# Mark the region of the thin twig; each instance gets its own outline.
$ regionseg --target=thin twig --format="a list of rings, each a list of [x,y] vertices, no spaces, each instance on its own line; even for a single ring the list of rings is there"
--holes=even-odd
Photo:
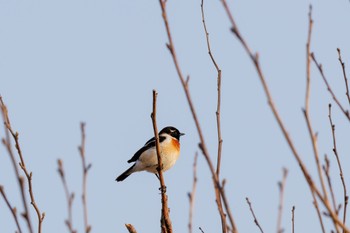
[[[91,225],[89,225],[88,221],[88,217],[87,198],[87,178],[88,172],[91,167],[91,164],[86,164],[85,147],[85,142],[86,138],[85,131],[85,123],[81,122],[80,126],[81,130],[81,145],[77,147],[80,153],[80,156],[82,160],[83,177],[82,184],[82,200],[83,206],[84,220],[84,224],[85,232],[88,233],[91,231]]]
[[[151,115],[154,132],[155,137],[156,141],[156,148],[158,163],[157,171],[158,171],[159,178],[160,184],[162,209],[161,214],[162,212],[161,221],[161,228],[163,233],[172,233],[172,224],[169,216],[169,212],[168,203],[167,205],[168,198],[166,194],[166,186],[165,184],[162,170],[163,166],[160,148],[159,143],[159,136],[156,121],[156,112],[157,94],[156,90],[153,90],[153,109]]]
[[[246,200],[249,206],[249,207],[254,219],[254,222],[260,230],[261,233],[263,233],[263,230],[258,221],[252,208],[251,202],[250,202],[248,197],[246,197]]]
[[[165,25],[166,31],[168,38],[167,48],[168,48],[172,56],[173,61],[179,78],[182,85],[193,117],[196,127],[200,140],[199,146],[207,163],[213,178],[214,189],[216,193],[220,192],[223,202],[225,208],[229,219],[231,224],[232,231],[236,233],[238,232],[226,197],[224,192],[221,187],[220,182],[216,174],[216,172],[208,152],[204,138],[194,106],[190,94],[188,85],[189,81],[189,77],[185,80],[179,65],[176,54],[168,22],[166,7],[166,0],[159,0],[160,5],[161,7],[163,20]]]
[[[338,215],[339,213],[339,208],[337,206],[336,201],[332,184],[330,174],[330,162],[326,154],[325,156],[325,164],[323,165],[323,169],[326,176],[329,188],[331,195],[333,206],[334,209],[336,214]]]
[[[333,99],[338,106],[350,122],[350,115],[348,110],[345,110],[345,109],[341,104],[340,102],[331,88],[331,87],[327,80],[323,71],[322,65],[318,63],[315,57],[314,53],[311,53],[311,56],[319,71],[324,82],[327,87],[328,92],[330,93]]]
[[[343,223],[345,226],[347,209],[348,202],[349,196],[348,198],[347,192],[346,183],[344,178],[341,164],[337,149],[336,139],[335,132],[335,125],[333,124],[331,112],[331,104],[329,104],[329,121],[331,126],[333,142],[333,151],[337,161],[340,174],[341,181],[343,186],[344,207],[343,214]],[[344,229],[343,228],[343,233],[344,233]]]
[[[294,157],[297,161],[307,183],[310,189],[311,193],[315,193],[322,202],[333,220],[346,231],[350,233],[350,231],[342,222],[332,210],[332,208],[327,200],[323,196],[316,186],[307,169],[301,157],[297,151],[295,146],[283,122],[275,105],[268,86],[260,65],[259,57],[257,53],[254,54],[248,46],[239,31],[225,0],[221,0],[230,20],[232,25],[231,30],[236,37],[241,43],[243,47],[253,63],[264,90],[270,108],[290,148]]]
[[[278,210],[277,227],[277,233],[281,233],[283,232],[282,225],[282,217],[283,211],[284,195],[285,185],[288,173],[288,171],[286,168],[282,168],[283,172],[282,181],[278,182],[279,192],[279,203]]]
[[[203,233],[204,233],[203,229],[200,227],[199,226],[199,230]]]
[[[5,193],[4,188],[1,184],[0,186],[0,192],[3,197],[3,198],[7,205],[14,219],[19,233],[23,233],[22,232],[17,216],[17,211],[16,207],[12,207]]]
[[[349,103],[350,105],[350,96],[349,91],[348,80],[346,74],[345,67],[345,63],[342,61],[341,52],[339,48],[337,48],[338,54],[338,59],[342,67],[343,75],[345,83],[346,91],[346,95]]]
[[[72,204],[74,199],[74,195],[73,191],[71,194],[69,191],[67,182],[65,178],[64,167],[63,169],[63,164],[62,160],[58,159],[57,161],[58,165],[58,172],[60,176],[62,183],[64,187],[65,195],[66,195],[67,207],[68,217],[65,222],[68,228],[69,232],[74,233],[78,232],[77,231],[73,229],[72,214]]]
[[[220,110],[221,106],[221,70],[215,60],[212,53],[210,45],[209,34],[206,25],[205,21],[204,6],[204,0],[201,0],[201,7],[202,21],[204,29],[207,45],[208,53],[211,60],[217,71],[217,108],[216,112],[217,128],[218,145],[217,160],[217,166],[216,170],[217,178],[220,179],[221,156],[222,154],[222,141],[223,143],[221,132]],[[217,203],[222,225],[222,232],[225,233],[227,232],[227,227],[226,216],[223,209],[222,205],[221,196],[220,192],[215,192],[216,196],[216,201]]]
[[[194,205],[195,197],[197,186],[197,163],[198,155],[197,151],[194,158],[193,169],[193,178],[192,191],[189,193],[188,194],[190,204],[189,213],[189,221],[188,225],[189,233],[192,233],[193,231],[193,225],[192,227],[193,219]]]
[[[18,162],[17,162],[13,151],[12,146],[9,130],[5,127],[4,127],[5,133],[5,138],[2,139],[2,142],[6,148],[7,151],[10,157],[13,168],[14,169],[17,180],[18,185],[19,185],[24,211],[21,215],[26,221],[28,229],[30,233],[33,233],[33,229],[31,221],[27,198],[26,194],[25,187],[24,177],[20,175],[20,173],[18,167]],[[0,98],[1,111],[3,119],[4,123],[5,126],[7,121],[9,125],[10,124],[10,120],[8,116],[8,111],[6,106],[3,102],[1,95]]]
[[[310,94],[311,84],[310,86],[311,78],[311,71],[310,67],[311,63],[311,56],[310,47],[312,31],[313,22],[312,15],[312,5],[310,5],[309,8],[309,15],[308,13],[309,20],[309,24],[307,41],[306,46],[306,58],[307,62],[306,71],[306,86],[305,105],[305,109],[308,113],[309,111]]]
[[[129,233],[137,233],[137,232],[133,225],[131,224],[125,224],[126,228],[128,229]]]
[[[8,115],[7,109],[0,95],[1,108],[5,117],[4,116],[5,121],[5,125],[6,127],[9,131],[13,138],[15,142],[15,147],[17,150],[18,156],[19,154],[20,161],[19,165],[24,173],[27,179],[29,190],[29,194],[31,201],[31,203],[36,212],[38,220],[38,233],[41,233],[42,223],[44,219],[45,215],[45,212],[41,213],[41,212],[35,201],[35,199],[32,186],[32,172],[28,172],[27,168],[26,167],[19,142],[19,133],[14,131],[11,126]]]
[[[295,225],[295,206],[293,206],[292,209],[292,233],[294,233]]]

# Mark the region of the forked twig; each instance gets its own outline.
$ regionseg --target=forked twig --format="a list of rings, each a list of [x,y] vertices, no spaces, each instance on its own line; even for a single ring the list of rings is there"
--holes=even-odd
[[[4,188],[1,184],[0,186],[0,193],[3,197],[3,198],[9,209],[14,219],[19,233],[23,233],[22,232],[17,216],[17,212],[16,207],[12,207],[5,193]]]
[[[0,99],[1,107],[4,117],[5,121],[5,125],[8,130],[12,136],[15,142],[15,147],[17,150],[18,156],[19,154],[20,161],[19,165],[24,173],[27,179],[29,190],[29,194],[33,208],[34,208],[37,215],[38,221],[38,233],[41,233],[42,225],[43,220],[44,220],[45,215],[44,211],[42,214],[41,212],[35,201],[32,184],[32,172],[29,172],[26,167],[19,142],[19,133],[14,131],[11,126],[8,115],[7,109],[0,95]]]
[[[85,147],[86,134],[85,133],[85,123],[81,122],[80,126],[81,130],[81,145],[77,147],[80,153],[80,156],[82,160],[83,177],[82,186],[82,198],[84,217],[84,222],[85,232],[88,233],[91,231],[91,225],[89,225],[88,221],[88,217],[87,198],[87,178],[88,172],[91,167],[91,164],[86,164]]]
[[[168,198],[166,194],[166,188],[165,184],[162,170],[163,166],[160,148],[159,143],[159,136],[156,121],[156,112],[157,94],[156,90],[153,90],[153,109],[151,115],[154,132],[156,143],[156,148],[158,163],[157,171],[158,171],[159,178],[160,184],[162,208],[161,215],[161,228],[163,233],[172,233],[172,224],[169,215],[169,211],[168,204],[167,202]]]
[[[74,193],[72,192],[71,194],[69,191],[67,182],[65,178],[65,174],[62,160],[58,159],[57,161],[58,165],[58,172],[60,176],[64,189],[66,197],[68,217],[65,222],[67,226],[70,233],[76,233],[76,230],[73,229],[72,214],[72,206],[74,198]]]
[[[204,6],[204,0],[201,0],[201,7],[202,21],[204,29],[207,45],[208,53],[211,60],[217,71],[217,108],[216,112],[217,128],[218,145],[217,160],[217,166],[216,170],[217,178],[220,179],[221,156],[222,154],[222,145],[223,139],[222,141],[221,126],[220,116],[221,100],[221,70],[215,60],[211,50],[208,30],[207,29],[205,21]],[[226,216],[223,209],[222,205],[221,196],[220,192],[215,192],[216,196],[216,200],[218,207],[220,215],[222,226],[222,232],[225,233],[227,232],[227,229]]]
[[[278,182],[279,192],[279,203],[278,210],[277,227],[277,233],[281,233],[283,232],[282,225],[283,204],[284,202],[284,193],[286,181],[288,173],[288,171],[286,168],[282,168],[283,172],[282,181]]]
[[[343,223],[345,226],[348,201],[349,198],[347,194],[347,190],[345,180],[344,178],[341,164],[337,149],[336,139],[335,132],[335,125],[333,124],[331,112],[331,104],[329,104],[329,121],[331,126],[333,142],[333,151],[337,161],[340,174],[341,181],[343,186],[344,207],[343,212]],[[343,232],[344,233],[344,229]]]
[[[194,204],[196,191],[197,187],[197,164],[198,154],[197,151],[194,158],[193,169],[193,178],[192,191],[189,193],[188,194],[190,204],[189,211],[189,221],[188,225],[189,233],[192,233],[193,229],[192,225],[193,221]]]
[[[346,74],[345,67],[345,63],[342,61],[341,52],[339,48],[337,48],[338,54],[338,59],[340,63],[342,68],[343,74],[346,90],[346,95],[349,103],[350,105],[350,96],[349,91],[348,80]]]
[[[323,80],[326,86],[328,91],[331,95],[333,99],[338,106],[344,114],[349,121],[350,121],[350,115],[348,110],[344,110],[346,109],[343,107],[333,91],[330,85],[327,80],[325,75],[323,71],[322,65],[318,63],[315,57],[314,53],[311,53],[311,56],[320,73]]]
[[[247,204],[249,205],[250,211],[252,213],[254,220],[254,222],[260,230],[261,233],[263,233],[263,230],[258,221],[252,208],[251,202],[250,202],[248,197],[246,197]]]
[[[26,221],[28,229],[30,233],[33,233],[33,229],[31,221],[27,198],[25,188],[25,181],[23,176],[21,176],[18,167],[18,163],[16,160],[12,147],[12,145],[9,131],[6,126],[7,121],[9,125],[10,121],[8,115],[8,111],[6,106],[3,102],[1,95],[0,98],[1,111],[5,127],[4,126],[5,134],[5,138],[2,139],[2,142],[6,148],[7,151],[10,157],[13,168],[14,169],[17,180],[18,185],[19,185],[24,211],[21,215]]]

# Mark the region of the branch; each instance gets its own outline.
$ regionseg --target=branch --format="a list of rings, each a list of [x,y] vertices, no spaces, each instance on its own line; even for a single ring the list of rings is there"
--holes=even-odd
[[[137,233],[137,232],[133,225],[131,224],[125,224],[126,228],[128,229],[129,233]]]
[[[157,153],[158,165],[157,169],[159,177],[161,194],[162,198],[161,197],[162,206],[161,227],[163,233],[172,233],[172,226],[171,221],[169,215],[169,210],[167,202],[168,199],[166,193],[166,188],[163,176],[163,171],[162,173],[163,166],[160,148],[159,143],[159,136],[156,121],[156,108],[157,94],[156,90],[153,90],[153,110],[151,114],[152,121],[153,125],[154,133],[156,141],[156,151]]]
[[[314,53],[311,53],[311,56],[319,71],[324,82],[327,87],[328,92],[330,93],[333,99],[338,106],[344,114],[349,121],[350,121],[350,115],[348,110],[345,110],[345,109],[341,104],[337,98],[326,78],[323,71],[322,65],[318,63],[315,57]]]
[[[160,0],[159,1],[161,7],[162,15],[165,26],[166,31],[168,38],[167,48],[169,49],[180,81],[182,85],[193,117],[197,130],[200,139],[199,148],[201,149],[203,156],[204,156],[209,168],[212,175],[214,187],[215,192],[217,197],[220,192],[223,202],[224,206],[226,210],[232,227],[232,231],[236,233],[238,232],[231,212],[229,206],[227,199],[223,191],[212,162],[209,155],[204,138],[194,106],[191,97],[188,86],[189,78],[185,80],[179,65],[176,54],[168,22],[166,7],[166,1]],[[217,208],[220,208],[219,204]]]
[[[220,114],[221,102],[221,70],[217,64],[212,54],[209,38],[209,33],[208,33],[205,21],[204,8],[204,0],[201,0],[201,7],[202,21],[206,38],[208,53],[212,62],[215,67],[217,71],[217,108],[216,112],[217,128],[218,146],[217,159],[217,163],[216,174],[218,179],[219,179],[221,163],[222,145],[223,139],[222,141],[221,128]],[[215,192],[216,196],[216,201],[217,203],[220,216],[222,225],[222,232],[225,233],[227,232],[227,229],[226,216],[223,209],[222,204],[220,192]]]
[[[85,137],[86,139],[85,130],[85,123],[81,122],[80,126],[81,130],[81,145],[77,147],[80,153],[80,156],[82,160],[83,175],[82,188],[82,198],[84,217],[84,222],[85,232],[88,233],[91,231],[91,225],[89,225],[88,221],[88,217],[87,198],[87,190],[86,192],[87,186],[87,178],[88,172],[92,165],[90,164],[86,165],[85,146]]]
[[[251,202],[249,200],[247,196],[246,199],[246,200],[249,206],[249,207],[254,219],[254,222],[260,230],[261,233],[263,233],[263,230],[260,225],[256,217],[252,208]]]
[[[1,184],[0,186],[0,192],[3,197],[3,198],[7,205],[15,221],[17,228],[19,232],[19,233],[23,233],[22,232],[17,216],[17,211],[16,207],[12,207],[5,193],[4,188]]]
[[[337,161],[340,174],[341,181],[343,186],[344,207],[343,214],[343,224],[345,225],[346,220],[346,216],[348,201],[349,198],[347,194],[347,190],[345,180],[344,178],[341,164],[337,149],[336,139],[335,132],[335,125],[333,124],[331,112],[331,104],[329,104],[329,121],[331,126],[333,142],[333,151]],[[344,229],[343,232],[344,233]]]
[[[283,207],[284,199],[284,195],[285,185],[288,173],[288,170],[285,168],[283,168],[283,174],[282,181],[278,182],[279,192],[279,205],[278,210],[277,227],[277,233],[282,233],[283,231],[282,226],[281,228],[282,219]]]
[[[292,209],[292,233],[296,232],[294,231],[295,227],[295,219],[294,221],[295,217],[295,206],[293,206]]]
[[[196,191],[197,183],[197,165],[198,153],[196,153],[195,156],[193,166],[193,182],[192,189],[191,193],[188,193],[189,200],[190,204],[189,213],[189,221],[188,225],[189,233],[192,233],[192,224],[194,208],[194,203]]]
[[[41,229],[43,220],[44,220],[45,215],[44,211],[42,214],[41,212],[35,201],[35,198],[33,193],[32,184],[32,172],[29,172],[26,167],[20,146],[19,141],[19,133],[14,131],[11,126],[8,115],[7,109],[0,95],[0,99],[1,107],[4,117],[5,121],[5,125],[8,130],[12,136],[15,142],[15,147],[17,150],[18,156],[19,154],[20,161],[19,165],[26,176],[29,188],[29,193],[31,201],[31,203],[37,214],[38,222],[38,233],[41,233]]]
[[[268,86],[260,65],[259,57],[257,53],[253,54],[251,50],[243,38],[239,31],[232,15],[227,5],[226,0],[221,0],[230,20],[232,25],[231,30],[236,37],[241,43],[246,52],[250,58],[257,72],[267,99],[270,108],[290,148],[294,157],[297,161],[306,181],[313,196],[314,192],[324,205],[332,219],[347,232],[350,232],[350,230],[338,219],[336,214],[333,212],[331,207],[329,203],[323,196],[316,186],[309,173],[301,158],[301,157],[297,151],[295,146],[283,122],[275,105]]]
[[[345,67],[345,63],[342,61],[341,52],[339,48],[337,48],[338,54],[338,59],[341,65],[343,73],[343,75],[345,83],[346,91],[346,95],[349,103],[350,105],[350,98],[349,91],[348,80],[346,74]]]
[[[3,102],[1,95],[0,97],[0,101],[1,111],[5,127],[4,126],[5,132],[5,138],[2,139],[2,142],[6,148],[7,151],[10,157],[13,168],[15,172],[15,177],[16,175],[18,185],[19,185],[24,211],[21,215],[26,221],[28,229],[30,233],[33,233],[33,229],[30,216],[28,205],[27,197],[25,193],[25,188],[24,177],[20,175],[17,162],[13,151],[12,149],[12,145],[9,131],[6,126],[7,121],[9,125],[10,124],[10,120],[8,116],[8,111],[6,106]]]
[[[58,165],[58,172],[60,176],[62,183],[63,184],[66,197],[67,205],[68,217],[66,221],[65,222],[67,226],[70,233],[76,233],[76,230],[73,229],[72,216],[72,205],[74,198],[74,192],[70,193],[68,187],[65,177],[64,169],[62,160],[58,159],[57,161]]]

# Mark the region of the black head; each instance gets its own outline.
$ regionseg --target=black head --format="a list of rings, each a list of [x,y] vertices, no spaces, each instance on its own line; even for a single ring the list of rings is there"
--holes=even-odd
[[[159,135],[164,134],[162,133],[168,134],[177,139],[178,140],[180,140],[180,136],[186,135],[184,133],[180,133],[179,130],[174,127],[170,126],[163,128],[159,133]]]

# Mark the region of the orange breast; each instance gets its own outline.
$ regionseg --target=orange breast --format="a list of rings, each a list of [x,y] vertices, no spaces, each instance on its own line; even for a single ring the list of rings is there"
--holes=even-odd
[[[172,144],[175,150],[179,151],[180,149],[180,142],[179,144],[178,140],[176,140],[172,139]]]

